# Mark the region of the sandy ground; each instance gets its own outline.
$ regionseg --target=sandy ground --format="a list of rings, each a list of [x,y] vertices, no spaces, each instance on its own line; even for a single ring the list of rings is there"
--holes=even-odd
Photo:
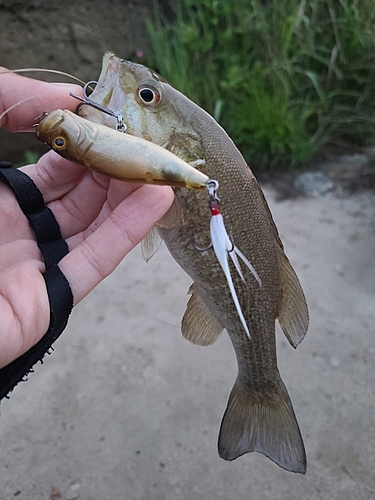
[[[225,333],[213,347],[203,348],[189,344],[180,334],[179,325],[187,299],[186,292],[191,281],[177,266],[164,248],[146,265],[138,247],[73,313],[68,328],[56,345],[56,351],[1,405],[0,432],[0,499],[34,500],[51,498],[69,500],[234,500],[247,499],[364,500],[375,499],[375,259],[375,194],[369,192],[349,197],[326,196],[318,199],[306,198],[276,202],[274,193],[268,188],[266,194],[289,256],[301,279],[310,306],[311,322],[308,335],[295,352],[279,330],[277,334],[280,372],[289,390],[304,438],[308,456],[308,469],[306,477],[285,472],[259,453],[251,453],[231,463],[219,459],[216,449],[218,430],[229,393],[236,375],[236,365],[232,347]]]

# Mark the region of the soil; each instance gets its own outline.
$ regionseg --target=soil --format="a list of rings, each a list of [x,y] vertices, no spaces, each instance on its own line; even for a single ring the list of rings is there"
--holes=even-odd
[[[152,12],[152,0],[140,0],[136,1],[122,0],[88,1],[82,0],[64,0],[64,2],[53,0],[0,0],[0,65],[10,69],[29,68],[44,68],[60,70],[72,74],[85,82],[97,79],[100,73],[102,56],[106,51],[111,50],[121,57],[135,60],[135,53],[140,50],[143,54],[142,59],[146,59],[151,50],[145,22]],[[23,162],[26,151],[44,152],[46,148],[38,143],[33,134],[10,134],[0,129],[0,158],[16,163]],[[50,81],[65,81],[60,77],[55,77],[51,75],[33,73],[27,75]]]
[[[237,370],[233,349],[226,333],[212,346],[204,348],[190,344],[180,334],[180,323],[188,298],[186,293],[192,280],[173,262],[164,245],[146,266],[139,248],[130,253],[112,275],[103,282],[74,310],[67,329],[55,344],[55,350],[1,405],[0,436],[0,499],[45,500],[57,489],[62,499],[99,500],[240,500],[251,499],[274,500],[375,500],[375,305],[375,193],[371,191],[340,197],[332,193],[320,198],[300,198],[276,201],[276,192],[267,188],[265,192],[288,255],[304,287],[310,311],[310,328],[303,342],[294,350],[278,328],[277,333],[278,360],[281,375],[289,391],[305,442],[308,460],[307,476],[285,472],[259,453],[252,453],[228,463],[218,457],[216,444],[221,419]]]

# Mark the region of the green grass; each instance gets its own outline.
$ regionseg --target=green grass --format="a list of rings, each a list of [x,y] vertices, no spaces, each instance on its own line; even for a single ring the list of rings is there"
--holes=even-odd
[[[42,155],[38,152],[33,150],[25,150],[23,155],[23,159],[17,164],[17,167],[25,166],[26,165],[33,164],[37,163],[41,156]]]
[[[375,145],[375,2],[371,0],[187,0],[174,0],[164,12],[156,3],[153,19],[147,23],[154,51],[153,65],[172,84],[213,115],[224,127],[250,163],[265,166],[285,165],[298,166],[306,162],[327,143],[341,140],[356,146]]]

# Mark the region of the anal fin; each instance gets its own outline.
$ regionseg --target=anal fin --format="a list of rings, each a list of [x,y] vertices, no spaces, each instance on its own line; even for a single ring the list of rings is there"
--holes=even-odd
[[[218,446],[220,457],[227,460],[233,460],[246,453],[256,451],[265,455],[281,467],[289,471],[304,474],[306,470],[306,455],[301,435],[289,397],[285,387],[281,381],[280,391],[270,394],[266,394],[262,397],[253,390],[237,380],[231,392],[220,430]]]
[[[193,283],[188,292],[191,296],[188,302],[186,310],[182,320],[181,328],[182,334],[185,338],[194,344],[205,346],[213,344],[217,339],[223,329],[223,328],[209,309],[194,283]]]
[[[301,286],[298,278],[286,255],[281,251],[280,275],[282,291],[282,297],[278,313],[278,320],[285,335],[292,346],[295,347],[303,340],[307,330],[309,322],[309,318],[308,309],[304,293]]]

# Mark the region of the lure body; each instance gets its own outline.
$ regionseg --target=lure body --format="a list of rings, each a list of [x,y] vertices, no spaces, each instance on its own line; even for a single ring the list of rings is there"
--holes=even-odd
[[[45,117],[38,125],[36,133],[39,140],[49,145],[62,156],[82,164],[90,169],[124,181],[166,185],[200,189],[205,188],[208,180],[207,176],[169,151],[150,142],[84,119],[68,110],[55,110]]]

